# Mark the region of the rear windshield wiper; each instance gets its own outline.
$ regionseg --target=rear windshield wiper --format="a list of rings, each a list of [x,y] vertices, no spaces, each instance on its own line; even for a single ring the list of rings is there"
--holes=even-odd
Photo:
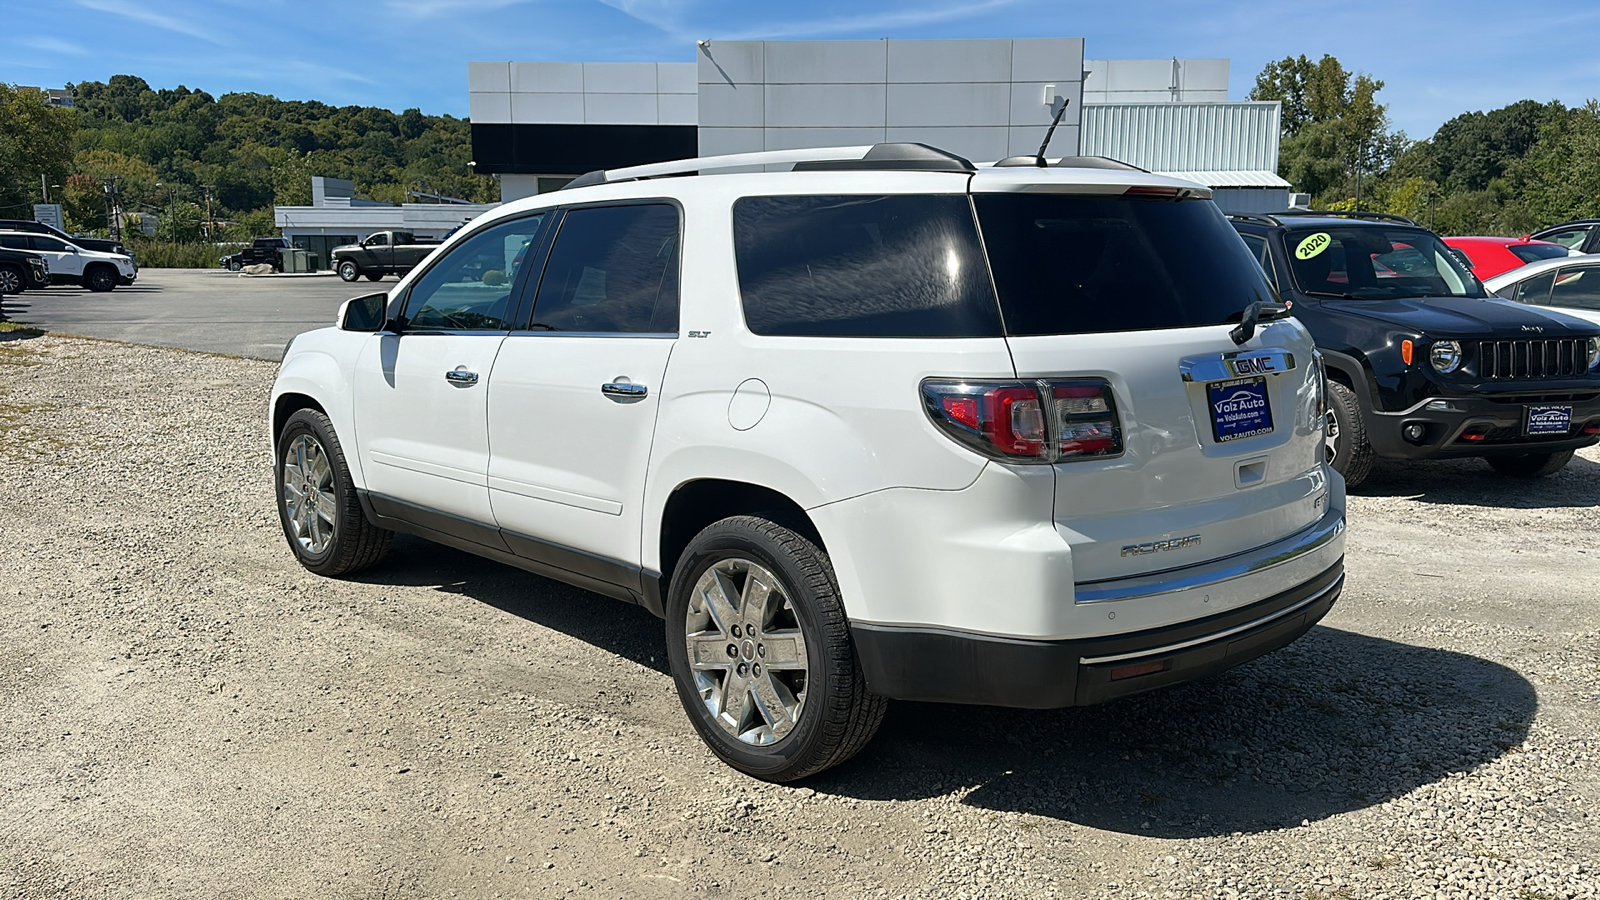
[[[1263,318],[1268,319],[1281,318],[1289,314],[1289,308],[1284,305],[1257,300],[1250,303],[1240,314],[1240,324],[1230,331],[1229,335],[1236,345],[1242,345],[1253,337],[1258,321]]]

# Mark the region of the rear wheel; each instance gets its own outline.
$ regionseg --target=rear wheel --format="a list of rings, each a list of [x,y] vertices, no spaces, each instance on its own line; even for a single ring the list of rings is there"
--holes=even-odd
[[[1365,480],[1372,466],[1374,454],[1368,439],[1363,415],[1355,392],[1341,383],[1329,381],[1328,385],[1329,393],[1329,413],[1325,438],[1326,457],[1331,466],[1345,478],[1347,487],[1355,487]]]
[[[360,276],[360,271],[356,263],[350,260],[344,260],[339,263],[337,270],[339,275],[344,282],[354,282],[358,280]]]
[[[2,266],[0,270],[0,295],[14,295],[22,293],[26,288],[27,282],[23,273],[18,269],[8,266]]]
[[[226,266],[229,271],[237,272],[241,270],[243,266],[241,261],[235,258],[236,259],[229,259]]]
[[[717,756],[736,769],[766,781],[785,782],[803,778],[848,760],[872,738],[882,721],[887,701],[867,692],[827,554],[803,536],[774,522],[748,515],[720,520],[705,529],[689,543],[673,576],[667,607],[668,659],[682,703],[697,731]]]
[[[1573,449],[1550,453],[1535,453],[1510,456],[1496,456],[1486,457],[1486,461],[1495,471],[1508,476],[1529,478],[1544,477],[1558,472],[1568,464],[1574,455]]]
[[[279,437],[277,448],[276,485],[281,524],[288,542],[300,563],[314,573],[329,576],[348,574],[373,565],[386,554],[393,533],[372,525],[366,518],[352,482],[342,448],[327,417],[314,409],[303,409],[290,416]]]
[[[117,286],[118,276],[115,270],[108,266],[93,266],[84,276],[83,285],[92,292],[109,292]]]

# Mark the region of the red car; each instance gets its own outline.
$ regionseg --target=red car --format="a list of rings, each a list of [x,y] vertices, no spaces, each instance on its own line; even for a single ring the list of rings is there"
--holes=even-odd
[[[1478,236],[1442,238],[1445,244],[1464,253],[1470,264],[1474,273],[1480,281],[1535,261],[1568,256],[1568,249],[1560,244],[1523,238],[1511,238]]]

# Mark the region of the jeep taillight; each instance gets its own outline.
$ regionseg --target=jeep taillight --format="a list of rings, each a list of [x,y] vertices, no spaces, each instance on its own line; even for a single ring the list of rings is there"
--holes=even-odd
[[[1124,448],[1111,385],[1103,379],[1077,379],[1068,381],[992,382],[929,380],[922,385],[925,409],[942,431],[960,443],[993,458],[1022,462],[1053,462],[1084,458],[1118,456]]]

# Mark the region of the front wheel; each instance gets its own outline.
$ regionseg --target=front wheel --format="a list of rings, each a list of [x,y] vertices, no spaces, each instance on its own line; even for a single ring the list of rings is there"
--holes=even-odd
[[[1534,453],[1509,456],[1497,456],[1485,457],[1488,464],[1496,471],[1504,475],[1527,478],[1543,477],[1556,473],[1566,466],[1575,455],[1573,449],[1549,453]]]
[[[831,565],[825,553],[799,533],[762,518],[741,515],[713,523],[690,541],[674,572],[667,605],[668,659],[681,701],[697,731],[719,759],[748,775],[778,783],[798,780],[843,762],[859,751],[879,729],[887,701],[869,693],[852,642]]]
[[[1353,390],[1340,383],[1330,381],[1328,385],[1329,413],[1325,427],[1325,456],[1329,464],[1344,477],[1348,488],[1353,488],[1366,480],[1373,463],[1374,453],[1368,439],[1364,419],[1357,396]]]
[[[0,296],[21,294],[26,288],[27,284],[26,279],[20,270],[7,266],[0,268]]]
[[[114,270],[106,266],[96,266],[84,275],[84,287],[93,292],[109,292],[117,286],[118,276]]]
[[[342,280],[346,282],[354,282],[358,280],[360,276],[360,272],[359,267],[352,261],[346,260],[339,263],[337,269],[339,275]]]
[[[281,524],[292,551],[304,568],[321,575],[338,577],[376,564],[386,554],[393,533],[370,524],[360,505],[341,446],[328,418],[314,409],[303,409],[290,416],[279,436],[277,448],[276,485]]]

